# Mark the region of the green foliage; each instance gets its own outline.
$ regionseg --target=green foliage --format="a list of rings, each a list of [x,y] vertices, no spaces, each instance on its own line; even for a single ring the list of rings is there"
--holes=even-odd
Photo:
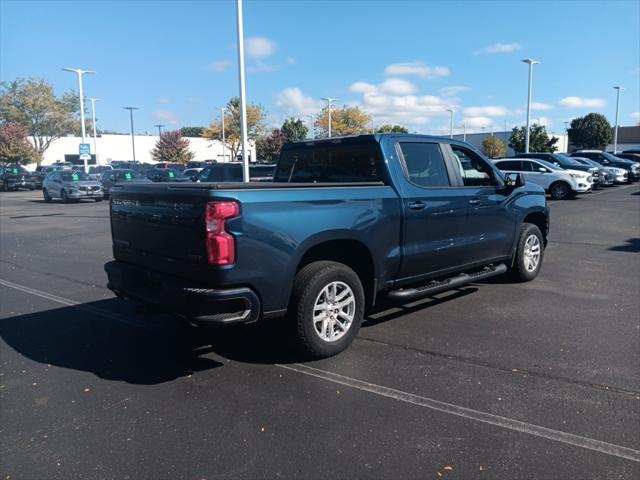
[[[180,128],[181,135],[184,137],[202,137],[205,130],[205,127],[197,126],[188,126]]]
[[[387,125],[380,126],[376,131],[376,133],[391,133],[408,134],[409,130],[405,127],[400,125],[396,125],[386,124]]]
[[[544,126],[537,124],[531,125],[529,151],[532,152],[554,152],[559,148],[555,145],[560,140],[556,137],[549,137]],[[508,145],[517,153],[523,153],[525,150],[525,142],[526,126],[514,127],[510,136]]]
[[[281,128],[282,133],[288,142],[295,142],[305,140],[308,134],[308,129],[300,119],[291,118],[286,120],[285,121]]]
[[[0,123],[17,123],[26,128],[29,135],[34,137],[35,148],[40,158],[54,140],[70,133],[74,133],[80,124],[74,116],[79,112],[79,103],[77,95],[69,93],[57,98],[51,85],[43,79],[29,78],[31,79],[18,79],[11,82],[1,82],[0,87]]]
[[[225,140],[231,151],[232,159],[236,158],[239,151],[241,140],[241,132],[240,125],[241,121],[240,108],[240,101],[238,97],[232,97],[226,105],[225,118]],[[246,106],[247,114],[247,135],[250,140],[256,140],[262,133],[264,129],[264,121],[266,114],[264,109],[261,105],[255,104],[249,104]],[[219,120],[214,120],[209,127],[204,130],[202,136],[214,140],[222,140],[222,122]]]
[[[287,139],[280,128],[274,128],[269,135],[261,136],[256,139],[256,154],[258,161],[271,163],[277,161],[281,150],[285,143],[287,143]]]
[[[506,148],[503,142],[497,137],[493,135],[485,137],[482,143],[482,150],[484,154],[491,158],[501,157],[506,154]]]
[[[573,119],[570,125],[568,132],[569,139],[572,144],[578,148],[587,149],[603,149],[612,142],[611,126],[604,115],[596,113],[590,113],[585,116]]]
[[[17,163],[25,165],[33,162],[37,162],[40,158],[39,154],[27,139],[28,133],[27,129],[18,123],[12,122],[13,123],[0,124],[0,162],[11,163]]]
[[[153,160],[160,162],[167,162],[188,163],[196,155],[189,150],[189,141],[185,138],[183,138],[180,131],[176,130],[177,131],[171,131],[163,132],[160,137],[151,153]]]

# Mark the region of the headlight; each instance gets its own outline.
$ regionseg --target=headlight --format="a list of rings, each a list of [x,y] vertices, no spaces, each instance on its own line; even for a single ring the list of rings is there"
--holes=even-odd
[[[570,175],[571,177],[579,179],[579,178],[583,178],[583,176],[579,174],[574,173],[570,173]]]

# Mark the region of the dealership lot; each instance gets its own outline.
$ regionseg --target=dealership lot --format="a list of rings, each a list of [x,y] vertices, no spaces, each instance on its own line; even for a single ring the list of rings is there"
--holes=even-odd
[[[102,265],[111,258],[108,203],[45,204],[39,192],[0,193],[0,470],[1,478],[272,478],[276,477],[511,478],[638,478],[640,471],[640,188],[636,184],[606,190],[553,204],[550,240],[540,278],[529,284],[505,284],[498,280],[471,286],[408,305],[382,308],[370,314],[354,344],[339,357],[299,364],[280,325],[209,331],[180,328],[170,316],[141,316],[106,289]]]

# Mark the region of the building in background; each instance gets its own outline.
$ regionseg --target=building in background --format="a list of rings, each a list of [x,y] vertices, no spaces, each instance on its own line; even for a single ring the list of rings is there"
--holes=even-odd
[[[617,150],[618,152],[631,149],[640,149],[640,125],[638,126],[625,126],[627,127],[620,126],[618,129],[618,139]],[[613,152],[614,147],[613,142],[607,146],[606,151]],[[612,128],[612,140],[615,134],[614,128]]]
[[[512,130],[506,131],[508,132],[502,131],[475,133],[466,133],[466,142],[472,145],[482,152],[482,144],[485,138],[493,135],[502,141],[505,145],[507,149],[506,156],[510,156],[515,155],[515,151],[508,147],[509,139]],[[558,149],[557,152],[567,152],[569,147],[568,138],[567,133],[562,133],[548,132],[549,137],[557,137],[558,141],[556,145]],[[454,134],[453,137],[456,140],[463,141],[465,136],[462,134]]]
[[[112,135],[104,134],[96,138],[97,159],[94,150],[93,137],[87,137],[85,142],[91,145],[92,158],[90,164],[108,165],[113,161],[133,159],[132,142],[130,135]],[[79,147],[82,137],[68,136],[54,140],[44,154],[42,165],[48,165],[58,162],[82,163],[79,159]],[[195,155],[194,160],[202,161],[207,160],[215,160],[219,162],[231,162],[231,151],[228,146],[224,149],[221,141],[204,139],[199,137],[186,137],[189,141],[190,149]],[[157,135],[135,135],[135,146],[136,160],[141,162],[154,163],[151,153],[159,138]],[[256,155],[254,142],[250,142],[249,161],[255,161]]]

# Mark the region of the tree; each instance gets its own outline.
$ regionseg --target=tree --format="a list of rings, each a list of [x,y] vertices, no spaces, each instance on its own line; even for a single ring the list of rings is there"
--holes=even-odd
[[[79,125],[74,116],[79,110],[78,96],[68,92],[60,99],[56,97],[52,86],[43,79],[31,78],[27,80],[21,78],[11,82],[1,82],[0,87],[0,123],[18,123],[27,129],[28,134],[33,137],[39,163],[44,153],[53,141],[67,134],[74,132]]]
[[[332,109],[331,114],[331,132],[332,136],[341,136],[368,133],[370,132],[370,127],[371,117],[356,106],[349,107],[344,105],[341,109]],[[323,108],[316,121],[315,125],[319,132],[318,137],[327,137],[329,121],[328,114],[328,108]]]
[[[308,129],[300,119],[290,118],[285,121],[280,129],[287,141],[292,142],[301,141],[306,139],[308,134]]]
[[[238,97],[232,97],[226,105],[225,122],[225,140],[231,151],[232,159],[236,159],[240,148],[241,137],[240,126],[240,101]],[[246,106],[247,114],[247,132],[249,140],[256,140],[264,129],[264,120],[266,116],[265,110],[261,105],[255,104],[249,104]],[[212,140],[222,140],[222,123],[218,120],[214,120],[209,127],[205,129],[202,136]]]
[[[183,138],[180,131],[176,130],[177,131],[171,131],[163,132],[160,137],[151,153],[153,159],[160,162],[168,162],[187,163],[194,158],[195,154],[189,150],[189,141],[185,138]]]
[[[409,130],[405,127],[400,125],[396,125],[386,124],[387,125],[380,126],[376,131],[376,133],[393,133],[408,134]]]
[[[266,162],[271,163],[277,161],[281,150],[285,143],[287,143],[287,139],[281,129],[274,128],[269,135],[261,136],[256,139],[256,155],[260,162]]]
[[[529,150],[532,152],[555,152],[557,149],[556,143],[559,141],[558,137],[549,137],[544,126],[537,124],[531,125]],[[525,150],[525,140],[526,126],[521,127],[514,127],[510,136],[508,145],[517,153],[523,153]]]
[[[576,118],[572,120],[568,132],[569,139],[572,144],[579,148],[588,149],[603,149],[612,142],[611,126],[604,115],[596,113],[590,113],[585,116]]]
[[[31,143],[27,139],[28,133],[27,129],[18,123],[13,122],[0,125],[0,162],[26,164],[39,161],[39,155]]]
[[[501,157],[506,154],[506,148],[503,142],[497,137],[493,135],[485,137],[482,143],[482,150],[484,154],[491,158]]]
[[[182,127],[180,130],[182,136],[185,137],[202,137],[205,127],[197,126],[189,126],[185,127]]]

